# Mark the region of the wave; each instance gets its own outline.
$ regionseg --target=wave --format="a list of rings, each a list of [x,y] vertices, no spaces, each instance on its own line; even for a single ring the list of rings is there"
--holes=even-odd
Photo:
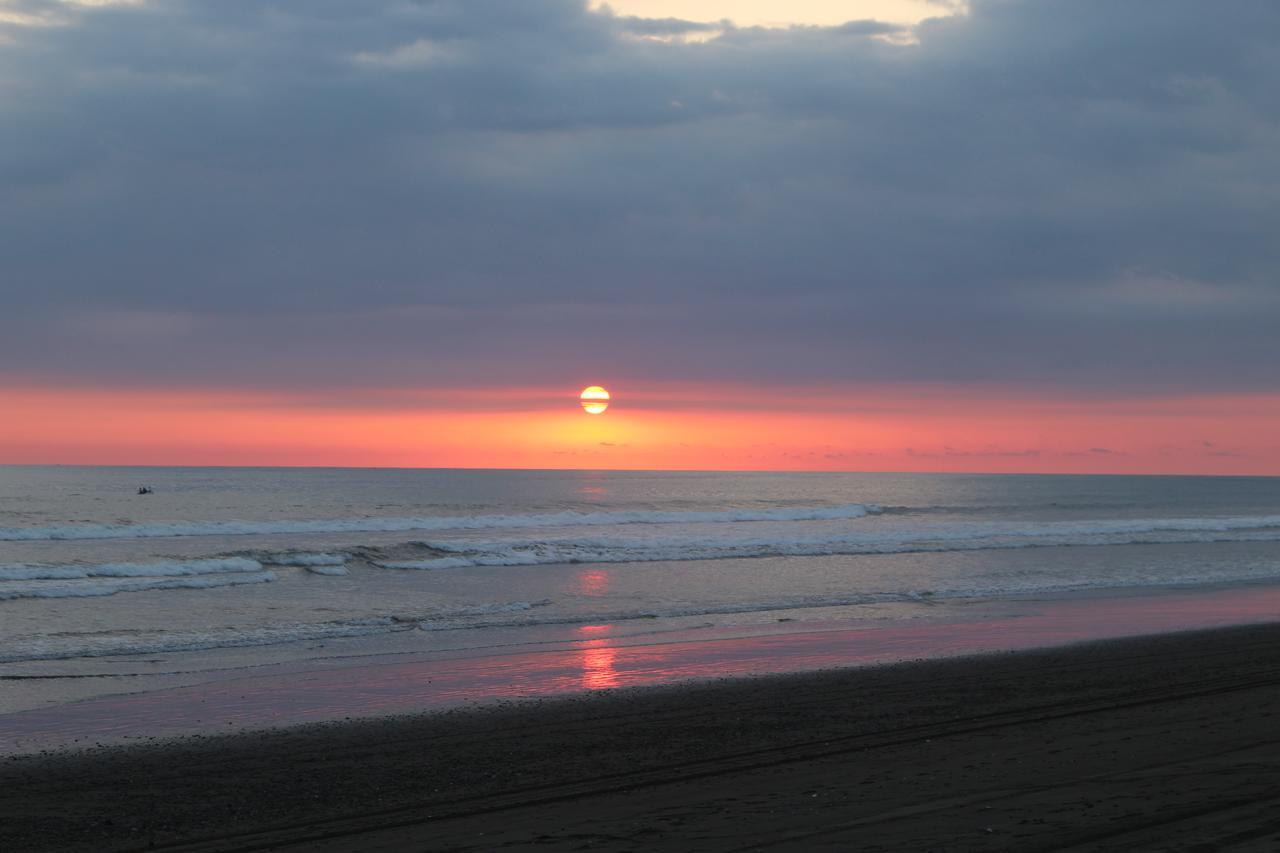
[[[19,639],[6,645],[0,653],[0,663],[34,660],[54,660],[127,654],[157,654],[214,649],[272,645],[284,643],[373,635],[415,629],[416,623],[402,623],[390,618],[375,618],[305,625],[269,626],[253,628],[233,628],[207,632],[166,631],[61,635]]]
[[[980,587],[868,592],[843,596],[809,596],[765,601],[668,607],[500,620],[436,621],[419,622],[418,627],[425,631],[465,630],[504,627],[552,627],[560,625],[614,625],[633,621],[727,615],[775,613],[871,605],[906,604],[928,605],[947,601],[995,599],[1010,596],[1068,594],[1104,590],[1159,588],[1168,589],[1198,586],[1205,581],[1201,576],[1187,574],[1144,579],[1130,576],[1104,579],[1092,578],[1071,582],[1043,583],[1040,579],[1030,578],[1023,584],[1013,583],[995,587]],[[1274,572],[1261,571],[1214,578],[1216,584],[1252,583],[1273,580]]]
[[[343,567],[349,558],[346,554],[284,552],[270,552],[256,555],[257,560],[268,565],[303,567],[313,568],[318,567]]]
[[[430,613],[421,613],[317,623],[220,629],[213,631],[197,631],[103,632],[15,638],[0,649],[0,663],[40,660],[57,660],[130,654],[159,654],[227,648],[250,647],[378,635],[416,630],[432,630],[425,627],[437,619],[442,626],[453,619],[523,612],[550,605],[549,599],[534,601],[518,601],[473,605]]]
[[[230,573],[249,573],[262,571],[263,565],[257,560],[239,557],[143,563],[116,563],[92,565],[62,565],[56,566],[36,565],[0,566],[0,582],[30,580],[62,580],[96,578],[126,578],[191,576]]]
[[[349,573],[345,565],[306,565],[307,571],[313,574],[324,576],[347,576]]]
[[[229,557],[179,561],[163,561],[147,563],[113,563],[90,565],[0,565],[0,600],[104,597],[121,593],[168,589],[205,589],[274,581],[276,574],[264,570],[260,561],[241,557]]]
[[[843,505],[704,511],[662,511],[564,512],[537,514],[450,516],[261,521],[180,521],[137,524],[98,524],[19,528],[0,528],[0,541],[127,539],[212,536],[432,531],[514,528],[542,528],[647,524],[852,520],[881,512],[875,504],[847,504]]]
[[[429,570],[489,566],[522,566],[608,562],[698,561],[715,559],[796,556],[857,555],[1011,549],[1015,548],[1204,542],[1225,539],[1280,539],[1280,516],[1019,523],[964,522],[909,526],[888,530],[864,530],[851,535],[846,528],[827,536],[730,538],[699,535],[637,538],[633,537],[523,541],[438,541],[418,543],[436,555],[423,560],[385,560],[374,563],[384,569]]]
[[[0,663],[98,657],[132,654],[160,654],[365,637],[418,630],[430,633],[491,628],[529,628],[592,625],[619,626],[640,621],[753,614],[775,614],[831,608],[900,604],[928,605],[951,600],[997,598],[1011,595],[1067,593],[1109,588],[1175,587],[1202,583],[1203,579],[1193,575],[1173,575],[1157,578],[1094,578],[1046,584],[1036,578],[989,587],[967,587],[860,592],[843,595],[819,595],[727,603],[690,604],[594,612],[554,611],[543,616],[532,612],[554,605],[550,599],[488,603],[430,611],[317,623],[218,629],[211,631],[137,631],[66,634],[13,638],[0,651]],[[1270,578],[1265,571],[1214,579],[1221,583],[1254,582]]]
[[[15,582],[0,584],[0,600],[102,597],[120,593],[180,589],[202,589],[270,582],[276,579],[274,572],[258,572],[250,574],[229,574],[193,577],[170,577],[143,579],[132,579],[97,582],[76,582],[65,584],[54,584],[38,581],[34,584]]]
[[[746,602],[730,604],[678,606],[590,613],[574,613],[500,621],[460,621],[455,617],[494,615],[513,611],[494,611],[482,613],[454,612],[451,620],[423,620],[417,625],[423,631],[439,631],[499,627],[533,627],[565,625],[606,624],[644,620],[789,611],[899,602],[924,603],[950,596],[929,591],[908,591],[904,592],[872,592],[842,596],[809,596],[759,602]],[[515,611],[531,609],[518,607]]]

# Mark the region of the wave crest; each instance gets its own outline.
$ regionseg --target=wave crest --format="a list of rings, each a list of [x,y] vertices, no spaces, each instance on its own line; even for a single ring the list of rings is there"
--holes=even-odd
[[[328,533],[438,531],[479,529],[538,528],[648,524],[843,520],[860,518],[882,511],[874,504],[848,504],[844,505],[702,511],[620,511],[587,513],[572,511],[539,514],[363,518],[349,519],[259,521],[185,521],[112,525],[107,524],[17,528],[0,528],[0,541],[77,540]]]
[[[851,532],[847,527],[826,535],[746,537],[716,537],[703,534],[659,537],[610,537],[508,541],[450,540],[418,543],[434,555],[422,560],[380,560],[374,564],[385,569],[430,570],[488,566],[526,566],[559,564],[713,560],[733,558],[856,555],[1013,549],[1017,548],[1141,544],[1166,544],[1228,540],[1280,538],[1280,516],[1253,517],[1076,521],[1025,523],[953,522]]]

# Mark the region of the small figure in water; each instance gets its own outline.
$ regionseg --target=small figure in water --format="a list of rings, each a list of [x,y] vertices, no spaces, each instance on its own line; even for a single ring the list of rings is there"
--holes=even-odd
[[[137,494],[144,495],[153,494],[153,489],[146,486],[142,486],[137,489]]]

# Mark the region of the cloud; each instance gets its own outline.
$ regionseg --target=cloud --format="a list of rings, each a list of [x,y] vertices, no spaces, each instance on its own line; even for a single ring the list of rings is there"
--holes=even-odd
[[[428,65],[448,62],[453,54],[448,45],[428,39],[419,39],[411,43],[399,45],[389,50],[378,52],[361,51],[353,55],[355,63],[372,66],[383,66],[393,68],[417,68]]]
[[[265,5],[189,0],[90,6],[39,0],[0,1],[0,299],[0,373],[69,381],[301,384],[504,384],[592,375],[794,383],[857,381],[1040,382],[1050,386],[1116,389],[1274,389],[1280,378],[1278,219],[1280,8],[1262,0],[1208,6],[1194,0],[976,0],[964,16],[931,19],[910,30],[910,45],[873,38],[903,34],[878,22],[786,29],[726,28],[702,42],[681,38],[713,25],[589,12],[579,0],[284,1]],[[146,318],[155,317],[165,357],[147,347]],[[182,318],[181,347],[172,346],[172,318]]]
[[[898,36],[909,32],[912,28],[907,26],[888,23],[874,20],[865,19],[852,21],[830,28],[833,32],[844,35],[867,36]]]
[[[725,29],[725,24],[698,22],[669,17],[665,18],[646,18],[634,16],[620,16],[616,18],[616,25],[625,32],[645,36],[676,36],[694,33],[717,33]]]

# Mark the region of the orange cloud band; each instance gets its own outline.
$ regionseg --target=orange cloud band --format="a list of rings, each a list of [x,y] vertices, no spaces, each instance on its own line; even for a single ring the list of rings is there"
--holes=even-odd
[[[786,470],[944,471],[1247,474],[1280,475],[1280,395],[1229,395],[1136,399],[1040,397],[1017,390],[953,386],[845,387],[775,392],[731,386],[613,387],[613,403],[604,416],[585,416],[578,403],[579,385],[562,389],[470,390],[386,390],[320,395],[225,391],[0,389],[0,463],[20,463]]]

